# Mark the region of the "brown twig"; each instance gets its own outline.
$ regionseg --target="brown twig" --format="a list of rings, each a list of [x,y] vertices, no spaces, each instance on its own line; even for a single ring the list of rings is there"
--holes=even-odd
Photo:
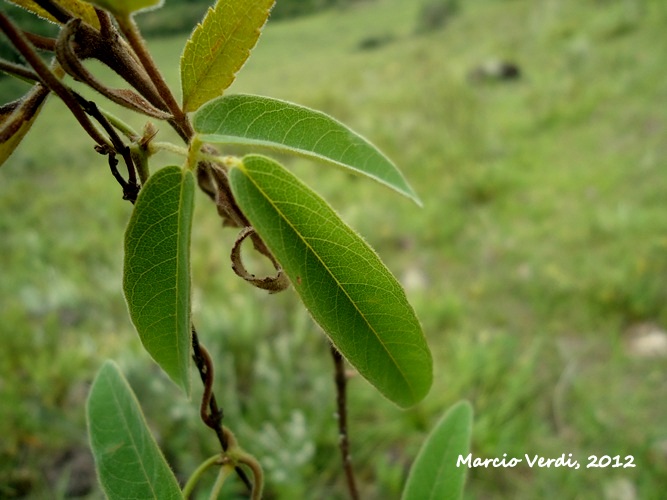
[[[346,387],[347,381],[345,371],[344,360],[340,352],[331,344],[331,353],[333,358],[335,370],[335,380],[337,395],[337,416],[339,432],[339,445],[349,493],[351,499],[356,500],[360,499],[356,484],[350,453],[347,419]]]
[[[89,101],[78,94],[74,93],[76,98],[85,111],[99,123],[108,134],[113,146],[113,151],[106,151],[102,148],[98,150],[100,153],[109,154],[109,161],[112,172],[123,188],[123,199],[129,200],[133,204],[135,203],[140,189],[137,179],[136,170],[130,148],[124,143],[118,134],[115,129],[93,101]],[[121,155],[126,165],[128,172],[128,182],[118,180],[122,178],[116,169],[117,161],[112,157],[113,153],[117,153]]]
[[[34,82],[40,82],[38,75],[27,67],[21,64],[14,63],[0,58],[0,71],[4,72],[10,75],[18,77],[25,80],[30,80]]]
[[[25,31],[24,33],[26,37],[33,45],[33,46],[39,50],[45,50],[43,51],[53,52],[55,49],[56,39],[49,37],[47,37]]]
[[[0,12],[0,27],[17,50],[36,73],[44,84],[48,88],[61,98],[84,129],[98,145],[103,146],[110,147],[109,143],[100,133],[90,120],[77,101],[70,89],[61,82],[36,52],[23,33],[4,13]]]
[[[134,51],[140,62],[158,91],[174,118],[170,122],[188,144],[194,133],[190,121],[179,105],[170,88],[164,79],[153,58],[148,50],[136,24],[132,18],[130,16],[123,18],[117,18],[118,25],[121,31]]]
[[[171,115],[155,107],[133,90],[112,88],[97,79],[91,72],[86,69],[74,48],[74,39],[81,30],[82,20],[77,18],[70,21],[62,28],[55,47],[55,52],[59,62],[65,71],[79,81],[84,83],[112,101],[131,110],[159,119],[170,119]]]
[[[210,357],[206,349],[200,344],[196,330],[193,324],[192,329],[192,336],[193,358],[204,386],[204,390],[200,410],[200,414],[203,422],[215,432],[223,451],[227,451],[230,445],[228,436],[224,431],[222,424],[223,416],[223,411],[218,407],[216,399],[212,389],[214,376],[213,365]],[[252,490],[253,486],[244,470],[237,466],[235,470],[240,479],[242,480],[248,489]]]

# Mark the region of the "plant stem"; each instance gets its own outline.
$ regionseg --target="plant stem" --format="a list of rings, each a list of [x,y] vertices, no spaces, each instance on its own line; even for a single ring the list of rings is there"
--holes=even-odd
[[[217,477],[213,487],[209,496],[210,500],[217,500],[225,481],[234,470],[233,468],[228,465],[223,465],[220,469]]]
[[[347,413],[346,390],[347,379],[345,372],[344,360],[340,352],[331,344],[331,353],[334,361],[335,373],[335,380],[337,395],[337,411],[339,434],[339,447],[341,452],[343,465],[350,497],[354,500],[359,500],[359,495],[356,484],[349,448],[349,441],[347,423]]]
[[[8,74],[30,83],[40,82],[38,75],[33,71],[26,67],[21,64],[17,64],[0,58],[0,71],[4,72]]]
[[[118,130],[129,139],[133,141],[139,140],[140,136],[131,126],[113,114],[101,108],[98,108],[99,112],[107,119],[110,124]]]
[[[263,471],[259,463],[256,458],[249,454],[242,452],[238,457],[238,462],[250,468],[253,474],[254,482],[251,494],[251,500],[261,500],[262,494],[263,493],[264,479]]]
[[[89,101],[75,93],[74,95],[87,113],[98,121],[107,133],[112,142],[113,147],[123,158],[127,166],[129,179],[128,183],[133,186],[137,186],[136,177],[136,171],[134,167],[133,161],[129,147],[125,145],[117,133],[115,129],[93,101]],[[136,201],[136,192],[135,197],[132,201]]]
[[[110,144],[100,133],[90,120],[68,87],[63,84],[36,52],[21,30],[17,28],[14,24],[4,13],[0,12],[0,28],[18,51],[37,74],[44,85],[60,97],[84,129],[98,145],[111,148]]]
[[[56,39],[39,35],[28,32],[24,32],[24,34],[29,41],[39,50],[42,50],[51,52],[55,51]]]
[[[204,387],[204,393],[200,410],[202,419],[206,425],[213,429],[217,436],[223,453],[229,448],[230,440],[222,425],[223,414],[222,410],[218,407],[215,396],[212,389],[213,381],[213,366],[209,355],[205,348],[200,345],[197,333],[193,324],[192,327],[192,336],[193,358],[201,377]],[[249,489],[252,489],[252,484],[244,471],[236,465],[235,470],[239,477]],[[206,412],[206,406],[208,406],[210,413]]]
[[[166,151],[177,154],[182,156],[187,157],[189,153],[188,149],[182,146],[179,146],[169,142],[155,141],[150,144],[151,153],[161,150]]]
[[[137,25],[131,17],[127,16],[122,18],[117,18],[118,26],[137,56],[174,118],[173,120],[177,126],[177,129],[184,139],[189,142],[194,132],[187,116],[181,108],[159,70],[146,46],[145,42],[139,32]]]
[[[222,458],[220,454],[217,454],[205,460],[202,464],[201,463],[188,479],[182,491],[184,497],[187,498],[191,495],[196,485],[201,478],[202,474],[209,468],[215,465],[220,465]]]

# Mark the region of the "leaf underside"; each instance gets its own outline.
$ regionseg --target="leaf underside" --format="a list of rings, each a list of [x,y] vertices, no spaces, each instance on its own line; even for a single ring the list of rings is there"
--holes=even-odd
[[[462,497],[467,467],[457,467],[458,456],[465,456],[469,453],[472,430],[473,409],[467,401],[462,401],[451,407],[439,421],[426,439],[411,468],[401,500],[420,500],[427,499],[454,500]]]
[[[421,204],[419,199],[396,166],[373,144],[335,119],[321,112],[285,101],[254,95],[235,94],[216,99],[204,105],[193,117],[193,125],[201,140],[209,143],[247,145],[265,148],[303,156],[337,166],[372,178]]]
[[[160,170],[151,176],[140,192],[125,234],[125,249],[123,287],[131,318],[145,348],[168,375],[189,394],[190,386],[191,305],[190,288],[190,239],[194,201],[194,179],[191,172],[171,165]]]
[[[82,19],[93,27],[99,29],[99,21],[92,4],[78,0],[60,0],[56,3],[71,13],[75,17]],[[41,7],[33,0],[9,0],[10,2],[23,8],[43,18],[52,22],[57,23],[56,19]]]
[[[157,8],[163,4],[163,0],[88,0],[92,3],[97,5],[102,8],[107,10],[120,18],[127,18],[135,13],[143,10],[147,10]]]
[[[183,498],[177,481],[150,432],[138,402],[129,385],[114,363],[107,361],[100,370],[92,385],[86,408],[90,442],[100,483],[107,497],[111,499],[131,498],[172,499],[179,499]]]
[[[326,202],[275,161],[262,156],[250,155],[243,158],[242,165],[230,171],[230,184],[237,203],[283,268],[305,305],[336,347],[353,366],[386,397],[402,407],[414,405],[428,393],[432,379],[432,359],[419,323],[400,285],[371,248],[350,228],[344,223]]]
[[[258,39],[262,28],[268,19],[274,0],[242,0],[230,1],[218,0],[213,8],[209,9],[202,23],[197,26],[184,48],[180,64],[183,99],[183,107],[186,112],[194,111],[206,102],[221,95],[232,83],[236,74],[244,64]]]
[[[24,97],[19,100],[0,107],[0,166],[4,163],[18,146],[30,129],[34,122],[49,94],[49,90],[41,85],[35,85]]]

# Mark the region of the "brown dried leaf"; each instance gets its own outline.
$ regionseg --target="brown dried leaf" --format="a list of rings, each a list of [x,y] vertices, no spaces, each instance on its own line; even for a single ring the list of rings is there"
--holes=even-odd
[[[0,107],[0,166],[6,161],[30,129],[50,91],[40,84],[37,84],[24,96],[20,99],[9,103]]]

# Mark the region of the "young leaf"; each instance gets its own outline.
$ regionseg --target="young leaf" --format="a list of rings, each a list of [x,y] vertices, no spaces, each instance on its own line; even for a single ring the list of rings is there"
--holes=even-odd
[[[472,407],[466,400],[451,407],[436,425],[427,438],[411,468],[401,500],[445,499],[449,500],[460,499],[462,496],[467,467],[457,467],[458,456],[466,456],[469,452],[472,429]]]
[[[68,11],[75,17],[82,19],[93,27],[99,29],[99,21],[93,6],[86,2],[78,0],[60,0],[56,3]],[[37,4],[36,0],[8,0],[12,3],[32,12],[37,15],[52,22],[57,23],[57,20]]]
[[[266,97],[249,95],[229,95],[212,101],[203,106],[193,117],[193,124],[202,141],[211,143],[251,145],[304,156],[338,166],[370,177],[409,197],[419,204],[419,199],[396,166],[371,143],[333,118],[321,112],[291,103]]]
[[[183,107],[186,112],[194,111],[206,102],[221,95],[232,83],[236,75],[249,56],[259,37],[261,29],[266,22],[275,0],[240,0],[230,1],[218,0],[213,8],[209,9],[202,23],[198,25],[185,46],[180,65],[183,100]]]
[[[88,0],[92,3],[102,8],[107,10],[119,18],[126,18],[139,11],[161,7],[163,0]]]
[[[90,441],[101,486],[109,499],[141,498],[168,499],[179,499],[183,498],[177,481],[149,430],[138,402],[129,385],[114,363],[107,361],[101,368],[92,385],[86,407]]]
[[[49,94],[49,90],[41,85],[35,85],[27,94],[20,99],[12,102],[0,107],[0,167],[13,152],[30,129],[40,111],[42,106]]]
[[[190,388],[191,303],[190,292],[190,245],[191,227],[194,204],[194,180],[191,172],[175,166],[163,168],[152,175],[140,192],[125,234],[125,249],[123,287],[131,318],[145,348],[170,377],[189,394]]]
[[[230,184],[237,203],[282,267],[306,306],[336,347],[359,372],[390,400],[403,407],[414,405],[426,395],[432,382],[432,359],[418,320],[401,287],[373,250],[348,226],[344,223],[326,202],[275,161],[261,156],[250,155],[243,158],[242,164],[230,171]]]

